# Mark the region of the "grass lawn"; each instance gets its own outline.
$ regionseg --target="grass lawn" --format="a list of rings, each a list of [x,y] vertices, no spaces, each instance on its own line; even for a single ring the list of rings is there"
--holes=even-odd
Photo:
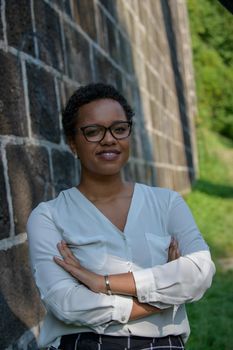
[[[210,247],[213,258],[216,264],[217,270],[212,287],[199,302],[187,305],[187,309],[189,317],[191,329],[191,334],[188,342],[186,346],[186,350],[233,350],[233,339],[232,335],[233,331],[233,165],[233,143],[226,139],[207,130],[198,130],[198,135],[199,163],[200,174],[199,178],[194,185],[191,193],[186,196],[186,200],[192,211],[200,230]],[[231,267],[227,269],[225,262],[230,262]]]

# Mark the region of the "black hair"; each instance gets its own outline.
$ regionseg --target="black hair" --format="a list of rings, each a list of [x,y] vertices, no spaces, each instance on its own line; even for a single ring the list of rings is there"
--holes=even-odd
[[[134,115],[134,113],[132,109],[125,98],[111,85],[106,84],[102,83],[92,83],[85,86],[79,87],[73,94],[68,101],[66,106],[62,114],[62,122],[65,135],[67,140],[71,140],[74,136],[75,130],[75,126],[78,115],[79,108],[84,105],[89,103],[95,100],[102,99],[112,99],[118,102],[122,107],[125,113],[128,120],[131,120]]]

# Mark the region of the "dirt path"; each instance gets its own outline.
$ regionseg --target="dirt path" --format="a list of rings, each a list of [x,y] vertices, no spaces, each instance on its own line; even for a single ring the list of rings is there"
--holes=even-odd
[[[226,271],[233,270],[233,257],[229,257],[231,258],[224,258],[218,259],[218,262],[224,271]]]

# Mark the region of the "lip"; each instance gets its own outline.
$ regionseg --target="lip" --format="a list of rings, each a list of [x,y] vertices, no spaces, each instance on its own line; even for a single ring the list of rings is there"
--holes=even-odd
[[[108,149],[110,150],[103,150],[96,153],[96,155],[100,155],[108,153],[118,154],[122,153],[120,151],[112,149]]]
[[[105,150],[101,151],[96,153],[96,154],[98,157],[99,158],[106,161],[112,161],[117,160],[121,152],[117,150]]]

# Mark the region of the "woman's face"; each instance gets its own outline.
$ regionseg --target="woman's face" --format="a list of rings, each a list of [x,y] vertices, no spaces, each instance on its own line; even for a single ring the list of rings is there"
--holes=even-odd
[[[99,99],[84,105],[79,109],[76,126],[77,130],[76,135],[70,144],[73,151],[76,152],[82,165],[82,175],[88,174],[103,175],[114,175],[119,174],[121,169],[127,161],[129,156],[129,137],[121,140],[115,139],[108,130],[102,140],[96,143],[88,142],[79,128],[85,127],[89,125],[98,125],[108,127],[112,125],[113,123],[121,121],[127,121],[125,113],[121,105],[117,101],[110,99]]]

